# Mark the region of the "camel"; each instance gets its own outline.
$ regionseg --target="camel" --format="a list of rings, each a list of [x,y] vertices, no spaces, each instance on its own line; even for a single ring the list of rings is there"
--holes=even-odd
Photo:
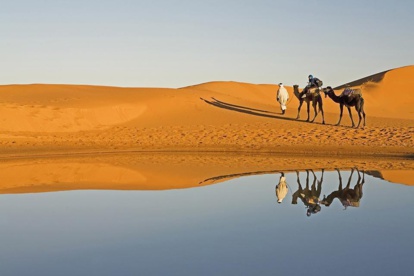
[[[318,112],[316,106],[318,103],[319,110],[322,114],[322,124],[325,124],[323,106],[322,97],[321,97],[319,88],[315,88],[305,94],[307,96],[303,98],[301,98],[299,90],[298,85],[293,85],[294,91],[294,95],[298,98],[299,102],[298,113],[296,119],[300,119],[300,112],[303,102],[306,102],[307,106],[307,114],[308,116],[306,121],[309,122],[310,111],[310,102],[312,102],[312,104],[314,111],[314,117],[310,122],[313,122],[318,114]]]
[[[363,127],[365,127],[365,120],[364,103],[364,99],[362,96],[361,90],[357,89],[352,94],[348,96],[344,95],[337,96],[332,88],[329,86],[322,91],[325,93],[325,97],[329,96],[334,102],[340,104],[340,115],[339,120],[336,126],[340,125],[342,117],[343,111],[343,106],[346,106],[349,112],[349,115],[352,123],[352,127],[355,127],[351,111],[351,107],[355,107],[359,117],[359,121],[356,127],[357,128],[359,127],[363,116],[364,121],[363,122]]]
[[[365,177],[364,170],[362,173],[362,180],[359,170],[356,168],[352,170],[348,180],[347,186],[343,190],[342,185],[342,180],[340,172],[337,168],[339,179],[339,185],[338,190],[333,192],[329,195],[324,197],[320,202],[327,207],[330,206],[334,199],[338,198],[346,210],[348,206],[359,207],[361,199],[363,195],[363,185],[365,182],[364,175]],[[350,186],[351,179],[355,169],[358,174],[358,179],[356,184],[352,190]]]
[[[321,202],[319,198],[321,193],[323,180],[324,170],[322,170],[322,174],[320,180],[318,180],[313,170],[310,170],[312,172],[314,179],[311,187],[309,187],[309,170],[305,170],[307,174],[306,181],[306,186],[303,190],[300,180],[298,171],[296,171],[297,177],[298,189],[292,196],[292,204],[297,204],[298,199],[299,197],[307,208],[307,216],[311,216],[311,214],[315,214],[319,212],[321,208],[320,204]]]

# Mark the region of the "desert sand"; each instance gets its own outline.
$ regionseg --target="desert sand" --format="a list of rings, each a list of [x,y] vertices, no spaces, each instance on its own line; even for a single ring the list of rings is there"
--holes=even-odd
[[[226,176],[265,172],[291,171],[298,169],[326,169],[358,167],[362,169],[384,171],[383,176],[398,183],[413,184],[414,154],[414,65],[387,71],[349,83],[353,88],[361,88],[365,99],[366,127],[357,129],[351,127],[348,113],[345,108],[341,126],[335,126],[339,116],[339,106],[327,97],[323,99],[326,125],[321,124],[321,115],[312,123],[306,121],[306,105],[302,107],[300,120],[296,120],[298,101],[293,94],[292,85],[286,84],[290,97],[286,114],[282,115],[276,99],[277,84],[252,84],[236,82],[212,82],[175,89],[163,88],[129,88],[75,85],[36,84],[0,86],[0,163],[3,181],[0,187],[1,192],[28,192],[79,189],[161,189],[193,187],[219,176]],[[343,87],[339,87],[335,92],[340,95]],[[353,109],[354,121],[359,119]],[[326,87],[330,81],[324,80]]]

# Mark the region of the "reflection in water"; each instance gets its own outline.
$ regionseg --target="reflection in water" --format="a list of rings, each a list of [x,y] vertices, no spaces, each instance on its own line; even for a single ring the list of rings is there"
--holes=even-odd
[[[288,192],[288,189],[285,176],[283,172],[282,171],[278,185],[276,187],[276,192],[277,202],[279,203],[283,202],[282,201],[286,196]]]
[[[282,179],[280,170],[264,174],[251,174],[238,178],[233,176],[221,185],[210,185],[189,189],[172,189],[161,191],[78,191],[45,193],[9,194],[0,195],[0,227],[1,231],[0,264],[0,276],[43,275],[57,275],[61,276],[84,275],[112,276],[117,275],[276,275],[304,275],[317,270],[319,275],[388,275],[412,275],[411,259],[414,246],[413,232],[414,226],[414,187],[392,184],[364,173],[369,186],[364,184],[363,208],[349,208],[342,212],[343,205],[331,195],[333,191],[351,189],[362,195],[363,172],[356,188],[357,170],[353,173],[350,185],[346,185],[352,170],[331,171],[327,166],[324,172],[318,171],[285,172]],[[280,183],[287,194],[277,199],[284,200],[281,204],[276,203],[275,185]],[[320,206],[322,213],[308,218],[304,214],[309,207]],[[165,170],[151,171],[142,175],[149,176],[153,173],[163,174]],[[297,195],[297,205],[291,205],[293,192]],[[344,183],[338,188],[338,177],[341,173]],[[346,198],[351,202],[355,199],[350,191]],[[199,183],[198,179],[188,170],[195,183]],[[332,203],[325,206],[329,197]],[[157,179],[150,177],[149,183]],[[296,183],[299,176],[300,188]]]
[[[298,188],[297,191],[292,194],[292,204],[297,204],[299,199],[302,201],[306,208],[307,217],[318,213],[322,210],[321,204],[328,208],[336,197],[346,209],[348,206],[359,207],[361,199],[363,195],[363,186],[365,182],[365,174],[362,170],[362,178],[360,171],[356,168],[352,168],[347,184],[345,188],[342,187],[342,179],[339,168],[337,170],[339,181],[339,186],[337,190],[332,192],[327,196],[324,195],[323,200],[320,199],[324,174],[324,169],[322,169],[319,181],[313,170],[306,170],[306,179],[305,188],[303,188],[300,177],[300,173],[296,170]],[[276,187],[276,196],[279,204],[286,197],[288,190],[288,186],[283,172]],[[350,188],[352,177],[355,171],[358,173],[358,179],[353,189]],[[310,173],[312,173],[313,177],[312,185],[310,183]]]
[[[345,209],[349,206],[355,207],[359,207],[360,203],[360,199],[362,198],[363,194],[362,188],[365,181],[365,175],[362,171],[362,179],[360,173],[358,169],[352,169],[351,173],[348,180],[347,186],[343,190],[342,185],[342,178],[339,170],[336,169],[338,173],[339,179],[339,185],[338,190],[333,192],[329,195],[323,198],[322,202],[326,207],[330,206],[334,199],[338,198],[342,204],[345,208]],[[356,184],[352,190],[350,187],[352,176],[355,170],[357,171],[358,175],[358,179]]]
[[[324,171],[322,169],[322,175],[320,180],[318,182],[314,171],[310,170],[313,175],[313,182],[311,188],[309,188],[309,170],[306,170],[307,175],[306,180],[306,185],[305,189],[303,189],[300,181],[299,172],[296,172],[297,176],[298,190],[293,194],[292,199],[292,204],[296,204],[299,197],[307,208],[307,216],[318,213],[321,209],[320,204],[320,199],[319,199],[321,192],[323,179],[323,175]]]

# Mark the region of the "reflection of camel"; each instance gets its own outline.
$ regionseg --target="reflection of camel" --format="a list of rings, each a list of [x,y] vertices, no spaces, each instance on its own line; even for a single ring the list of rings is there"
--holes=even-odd
[[[287,182],[286,184],[286,179],[283,172],[282,171],[279,182],[276,187],[275,190],[278,204],[279,203],[281,203],[286,196],[288,191]]]
[[[363,194],[362,188],[365,182],[364,175],[364,170],[362,173],[362,179],[359,171],[357,168],[356,170],[358,174],[358,179],[357,183],[354,187],[354,189],[350,189],[350,185],[351,179],[355,169],[352,169],[351,173],[348,180],[347,186],[342,190],[342,180],[339,169],[336,169],[338,173],[339,177],[339,185],[338,190],[333,192],[327,197],[324,196],[323,200],[320,202],[326,206],[330,206],[334,199],[338,198],[342,204],[345,208],[345,209],[349,206],[355,207],[359,207],[360,203],[360,199],[362,198]]]
[[[315,173],[311,170],[314,177],[313,183],[310,189],[309,186],[309,170],[306,170],[307,174],[306,181],[306,186],[304,190],[301,185],[299,176],[299,172],[296,172],[297,176],[298,190],[293,194],[292,199],[292,204],[296,204],[299,197],[307,208],[307,216],[309,216],[313,213],[314,214],[318,213],[321,209],[320,204],[319,206],[320,201],[319,197],[320,197],[323,179],[324,169],[322,172],[321,178],[318,182]],[[316,187],[316,182],[318,183]]]
[[[323,89],[324,94],[325,92],[325,97],[328,96],[336,103],[340,104],[340,115],[338,123],[335,125],[339,125],[341,121],[343,112],[343,108],[344,104],[347,107],[352,124],[352,127],[355,127],[350,107],[354,106],[356,111],[357,111],[359,117],[359,121],[357,127],[358,128],[361,122],[363,115],[363,127],[365,127],[365,123],[364,100],[361,91],[359,90],[354,90],[354,92],[350,95],[349,96],[345,95],[337,96],[334,91],[329,85],[327,88]]]
[[[313,122],[318,114],[318,112],[316,106],[318,104],[319,111],[321,112],[322,116],[322,124],[325,124],[323,106],[322,97],[321,97],[319,88],[311,89],[311,91],[305,94],[305,98],[302,98],[298,88],[298,84],[293,86],[294,90],[294,95],[298,98],[299,102],[298,113],[296,119],[300,119],[300,110],[303,103],[304,102],[306,102],[307,106],[307,120],[305,121],[309,121],[310,106],[310,102],[312,102],[312,104],[314,111],[314,118],[310,121]]]

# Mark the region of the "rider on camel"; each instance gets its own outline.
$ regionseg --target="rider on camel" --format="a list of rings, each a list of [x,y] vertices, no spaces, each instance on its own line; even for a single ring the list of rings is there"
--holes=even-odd
[[[308,89],[315,88],[319,88],[321,86],[319,82],[319,79],[315,77],[312,76],[314,75],[309,75],[308,78],[308,84],[303,90],[300,94],[300,98],[303,98],[307,96],[305,94],[310,90]]]

